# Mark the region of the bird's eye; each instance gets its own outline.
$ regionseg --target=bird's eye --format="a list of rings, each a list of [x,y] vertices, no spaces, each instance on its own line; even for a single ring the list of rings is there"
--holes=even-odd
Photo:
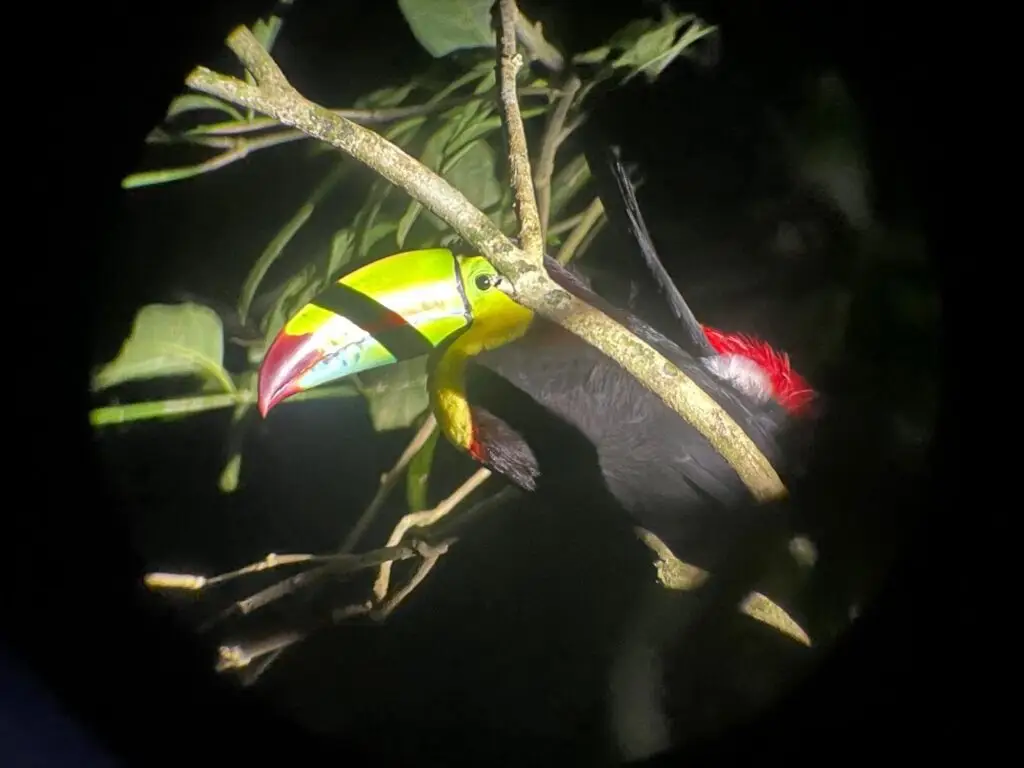
[[[480,274],[475,277],[475,286],[481,291],[489,290],[494,284],[493,276],[486,274]]]

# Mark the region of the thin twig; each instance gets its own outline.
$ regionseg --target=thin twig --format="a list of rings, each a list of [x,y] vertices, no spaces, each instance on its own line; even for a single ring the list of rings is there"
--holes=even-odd
[[[123,424],[149,419],[177,417],[184,415],[237,406],[243,404],[256,402],[256,393],[249,389],[240,389],[234,392],[213,394],[163,400],[104,406],[92,410],[89,415],[91,424],[95,427]],[[337,386],[313,389],[298,393],[283,404],[323,399],[333,397],[354,397],[360,393],[350,384],[345,383]]]
[[[491,98],[490,92],[447,99],[435,103],[429,102],[398,107],[375,109],[359,109],[341,108],[328,110],[333,114],[361,125],[379,125],[428,114]],[[219,123],[198,126],[185,132],[184,137],[204,135],[209,136],[226,136],[254,132],[281,125],[280,121],[270,117],[261,117],[248,121],[227,121]],[[559,90],[546,87],[531,86],[520,89],[520,96],[538,96],[553,97],[560,94]]]
[[[278,554],[270,553],[263,559],[238,569],[211,577],[205,577],[201,575],[161,572],[148,573],[144,578],[145,585],[151,589],[168,589],[194,591],[221,584],[237,578],[285,566],[303,563],[325,562],[331,559],[308,554]]]
[[[669,590],[687,592],[693,591],[703,587],[711,574],[703,569],[679,559],[659,537],[644,528],[637,528],[636,532],[641,541],[657,556],[656,567],[659,582]],[[811,646],[811,641],[804,629],[781,607],[762,593],[755,591],[750,591],[738,606],[741,613],[774,628],[781,633],[806,646]]]
[[[323,626],[325,622],[319,622],[316,626],[305,630],[292,629],[275,633],[268,637],[245,641],[222,644],[219,649],[219,660],[216,666],[217,671],[250,668],[244,683],[250,685],[271,666],[283,651],[308,637],[314,631]],[[384,621],[421,583],[455,540],[449,539],[435,544],[417,543],[417,551],[423,560],[408,583],[386,600],[377,605],[370,601],[353,604],[331,611],[329,624],[336,624],[361,616],[367,616],[375,621]],[[252,663],[259,659],[258,666]]]
[[[268,554],[265,558],[235,570],[211,577],[186,573],[155,572],[144,575],[144,584],[152,590],[169,590],[198,591],[242,577],[291,565],[317,565],[322,567],[308,573],[328,572],[335,576],[345,575],[376,566],[383,562],[407,559],[419,554],[415,544],[408,547],[386,547],[356,555],[348,554],[315,555],[306,553],[294,554]]]
[[[515,25],[516,37],[529,54],[532,60],[537,60],[553,71],[558,72],[564,68],[564,57],[558,49],[545,39],[541,22],[532,23],[520,10],[516,18]]]
[[[551,193],[551,181],[554,170],[557,151],[561,143],[568,112],[581,86],[581,80],[575,75],[570,75],[556,104],[555,108],[550,112],[541,143],[541,149],[534,172],[534,186],[536,191],[538,210],[543,239],[546,243],[550,211]]]
[[[562,245],[555,260],[564,265],[571,261],[587,236],[604,215],[603,203],[599,197],[595,197],[580,216],[578,223]]]
[[[271,585],[231,604],[201,626],[199,631],[206,631],[222,621],[234,615],[248,615],[290,594],[318,583],[328,577],[337,577],[378,566],[384,562],[408,559],[422,555],[420,550],[426,545],[417,541],[411,541],[404,545],[377,549],[358,555],[332,555],[310,558],[306,563],[327,562],[319,567],[301,572]],[[182,580],[195,577],[183,575]]]
[[[401,477],[411,461],[431,436],[437,426],[436,418],[430,413],[392,468],[382,476],[378,490],[372,500],[348,534],[339,551],[343,554],[351,553]]]
[[[558,144],[560,145],[566,141],[570,135],[586,122],[586,115],[577,115],[572,121],[567,124],[559,135],[558,140]]]
[[[565,219],[550,226],[548,230],[548,237],[553,237],[562,234],[571,230],[583,219],[583,213],[581,212]]]
[[[516,48],[516,23],[518,11],[514,0],[498,0],[496,5],[499,19],[498,69],[499,73],[499,96],[502,107],[507,137],[511,181],[515,196],[515,208],[520,225],[519,238],[523,251],[539,263],[543,255],[544,247],[541,222],[534,190],[524,126],[518,102],[516,80],[523,63],[523,58]]]
[[[456,541],[452,539],[443,541],[433,547],[432,551],[426,552],[415,573],[403,587],[386,599],[380,607],[372,612],[372,617],[379,621],[383,621],[410,595],[416,590],[444,554],[446,554],[450,546]]]
[[[401,149],[373,131],[339,117],[302,97],[288,82],[250,31],[244,26],[235,29],[228,37],[227,44],[245,66],[253,65],[269,75],[254,86],[199,66],[185,79],[188,86],[200,92],[216,96],[242,107],[253,107],[287,125],[296,127],[360,160],[390,182],[408,193],[428,210],[449,223],[462,238],[476,246],[488,258],[498,260],[519,251],[490,218],[473,206],[463,193]]]
[[[154,129],[147,138],[147,143],[160,144],[184,143],[227,150],[196,165],[174,168],[166,168],[132,174],[122,180],[122,187],[131,188],[183,180],[220,169],[245,158],[254,152],[310,137],[304,131],[290,129],[266,134],[257,138],[247,138],[240,135],[282,125],[275,118],[256,118],[250,121],[231,121],[195,127],[181,134],[170,134],[161,128]],[[489,98],[488,94],[474,94],[463,98],[390,109],[372,110],[334,109],[332,113],[360,124],[383,124],[405,118],[426,115],[433,111]],[[560,93],[549,88],[532,87],[522,89],[521,94],[551,96]]]
[[[200,629],[207,630],[214,624],[234,614],[249,614],[287,595],[320,582],[324,577],[350,571],[375,565],[387,565],[378,576],[373,600],[333,611],[331,622],[338,623],[354,616],[369,614],[375,620],[384,620],[418,587],[457,538],[447,532],[434,537],[435,543],[417,539],[404,546],[389,546],[360,555],[327,556],[323,559],[349,564],[345,570],[332,572],[333,563],[285,579],[234,603]],[[218,669],[250,669],[244,684],[251,684],[270,667],[285,650],[308,636],[308,632],[291,631],[266,639],[222,646]],[[489,470],[480,469],[434,509],[404,516],[389,539],[399,542],[410,527],[427,527],[445,517],[490,476]],[[390,595],[387,594],[390,581],[390,562],[408,559],[418,555],[422,560],[415,573],[403,587]],[[504,491],[475,505],[467,511],[468,516],[485,509],[491,509],[508,496]],[[255,564],[231,573],[239,575],[263,570]],[[203,578],[179,574],[178,580]],[[292,556],[306,558],[305,562],[315,561],[314,556]],[[382,584],[381,591],[377,594],[377,584]]]
[[[483,468],[478,470],[448,497],[432,509],[407,514],[400,519],[389,537],[387,547],[397,547],[409,529],[429,527],[448,514],[476,489],[492,475],[489,470]],[[378,575],[373,587],[374,598],[379,602],[383,602],[389,590],[391,571],[391,562],[382,562]]]
[[[247,669],[249,673],[243,683],[250,686],[273,662],[283,651],[308,637],[315,629],[324,626],[325,622],[321,622],[315,627],[304,630],[293,629],[277,632],[265,637],[223,643],[218,650],[219,658],[215,669],[220,672],[234,670]],[[338,624],[349,619],[371,614],[372,604],[368,602],[351,605],[331,611],[329,624]]]
[[[593,227],[586,234],[576,250],[577,255],[583,254],[589,249],[593,242],[606,224],[608,220],[606,215],[598,218]]]
[[[136,173],[125,177],[121,183],[123,188],[133,188],[166,181],[183,180],[187,178],[221,169],[245,158],[253,152],[306,138],[306,134],[297,130],[289,130],[255,139],[242,137],[232,141],[233,148],[197,164],[192,166],[162,169]]]
[[[215,668],[219,672],[246,667],[254,660],[269,653],[277,652],[290,645],[303,637],[303,634],[296,631],[284,631],[250,644],[235,643],[223,645],[219,648],[219,658]]]

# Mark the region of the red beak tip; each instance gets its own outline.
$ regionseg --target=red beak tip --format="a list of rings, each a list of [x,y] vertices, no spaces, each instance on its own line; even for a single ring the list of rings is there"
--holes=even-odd
[[[281,393],[260,392],[257,402],[257,408],[262,418],[266,419],[269,413],[278,402],[282,401]]]
[[[269,387],[259,386],[257,392],[257,408],[261,417],[265,419],[278,400],[274,392],[271,391]]]

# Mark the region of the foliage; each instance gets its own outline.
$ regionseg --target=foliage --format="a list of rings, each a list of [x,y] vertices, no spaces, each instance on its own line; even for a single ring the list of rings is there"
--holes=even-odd
[[[142,308],[137,315],[131,333],[117,357],[94,374],[92,387],[97,391],[123,383],[136,380],[191,375],[201,376],[220,385],[223,390],[230,393],[236,388],[223,367],[223,336],[221,320],[214,310],[192,303],[177,305],[150,305]]]
[[[449,242],[443,223],[416,202],[407,200],[382,178],[370,183],[362,207],[272,295],[262,294],[266,279],[298,232],[315,218],[337,217],[330,196],[352,168],[352,159],[338,156],[325,176],[254,261],[240,292],[236,311],[243,324],[258,327],[263,342],[247,347],[250,369],[234,377],[223,368],[223,325],[213,310],[193,304],[141,307],[122,353],[96,373],[94,389],[97,393],[130,380],[154,380],[187,375],[201,379],[199,391],[191,397],[97,408],[91,415],[94,426],[176,417],[227,407],[235,409],[229,429],[230,456],[219,485],[225,492],[237,488],[241,471],[242,434],[255,395],[256,372],[265,349],[289,317],[347,269],[396,251],[432,247]],[[433,69],[402,84],[379,89],[357,100],[354,110],[394,111],[382,134],[441,174],[509,233],[515,221],[511,191],[503,176],[501,122],[497,107],[490,0],[399,0],[401,9],[417,40],[434,57],[447,57]],[[195,166],[141,172],[124,179],[126,189],[172,182],[213,171],[256,150],[303,138],[267,119],[240,113],[234,106],[208,96],[190,93],[176,97],[168,107],[165,124],[151,132],[150,143],[187,142],[223,150],[221,154]],[[664,13],[662,19],[633,22],[615,35],[606,46],[584,54],[578,62],[591,73],[571,106],[571,115],[580,115],[593,85],[621,74],[625,80],[641,73],[652,80],[698,40],[714,31],[694,16]],[[414,424],[428,408],[425,359],[364,373],[351,383],[309,396],[363,396],[376,430],[402,429]],[[591,177],[584,156],[580,154],[560,162],[552,178],[549,246],[555,246],[588,201],[580,196]],[[545,78],[533,77],[524,83],[524,120],[547,116],[559,93]],[[282,24],[273,16],[254,25],[254,32],[269,50]],[[417,468],[425,488],[432,448],[419,454]],[[228,120],[178,127],[183,117],[194,115]],[[409,504],[422,504],[422,491],[409,487]],[[454,62],[465,71],[453,80],[448,74]],[[256,305],[269,307],[253,318]]]
[[[612,37],[608,44],[577,55],[573,60],[578,64],[603,65],[603,76],[607,77],[620,70],[625,70],[623,80],[628,81],[642,72],[650,82],[658,78],[672,62],[685,53],[698,41],[716,33],[717,28],[704,23],[693,14],[676,14],[665,6],[661,21],[641,19],[633,21]]]

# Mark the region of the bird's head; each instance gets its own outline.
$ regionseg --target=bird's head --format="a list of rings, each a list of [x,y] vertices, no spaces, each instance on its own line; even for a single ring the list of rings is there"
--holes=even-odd
[[[534,316],[499,289],[502,278],[487,260],[479,256],[457,256],[445,248],[399,253],[367,264],[333,282],[289,319],[267,350],[259,372],[258,407],[264,417],[276,405],[294,395],[354,374],[427,354],[440,347],[469,342],[471,352],[500,345],[523,335]]]

